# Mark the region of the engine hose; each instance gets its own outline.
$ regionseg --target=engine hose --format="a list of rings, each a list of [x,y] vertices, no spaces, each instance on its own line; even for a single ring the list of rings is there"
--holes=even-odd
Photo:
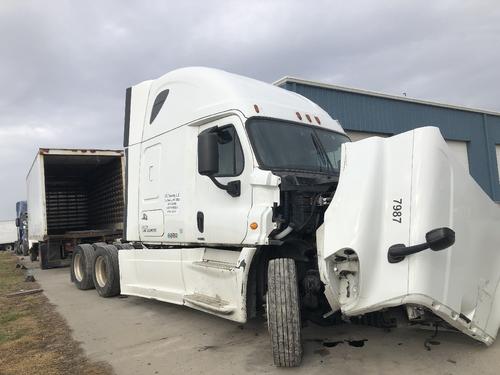
[[[274,239],[279,240],[283,239],[285,237],[293,231],[293,227],[289,225],[282,231],[274,236]]]

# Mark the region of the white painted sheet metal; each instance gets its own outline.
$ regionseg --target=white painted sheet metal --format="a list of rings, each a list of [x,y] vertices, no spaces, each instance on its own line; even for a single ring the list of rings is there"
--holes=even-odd
[[[452,152],[458,159],[463,166],[469,171],[469,162],[467,146],[467,142],[464,141],[446,140],[446,142]],[[390,135],[378,133],[363,132],[347,131],[347,134],[353,142],[359,141],[371,137],[389,137]],[[497,146],[497,158],[500,151],[498,151],[500,146]],[[500,172],[500,166],[499,169]]]
[[[424,127],[386,139],[374,138],[344,145],[342,153],[343,164],[337,191],[325,215],[324,225],[318,232],[318,254],[321,276],[326,285],[327,295],[333,308],[338,307],[347,315],[357,315],[393,306],[413,304],[426,307],[457,329],[489,345],[496,338],[500,320],[500,209],[484,192],[469,174],[464,171],[459,160],[446,144],[437,127]],[[414,245],[424,243],[427,231],[446,226],[456,232],[455,244],[441,251],[426,250],[408,256],[398,263],[388,263],[388,248],[394,244]],[[355,256],[345,261],[336,256],[347,248],[354,251]]]

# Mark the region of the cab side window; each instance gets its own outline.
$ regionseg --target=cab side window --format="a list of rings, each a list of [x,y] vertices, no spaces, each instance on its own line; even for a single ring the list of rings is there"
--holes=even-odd
[[[219,172],[213,176],[218,177],[227,177],[238,176],[243,172],[244,164],[244,158],[243,151],[235,128],[232,124],[219,128],[218,132],[219,166]]]

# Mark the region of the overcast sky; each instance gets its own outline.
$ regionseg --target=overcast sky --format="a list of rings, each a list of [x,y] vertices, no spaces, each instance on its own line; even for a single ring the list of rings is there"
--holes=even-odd
[[[500,1],[389,1],[196,1],[46,1],[0,0],[0,220],[15,218],[15,202],[26,198],[25,178],[38,147],[119,148],[122,140],[125,87],[162,75],[174,68],[197,65],[215,67],[270,82],[287,75],[394,94],[406,93],[412,97],[500,111]]]

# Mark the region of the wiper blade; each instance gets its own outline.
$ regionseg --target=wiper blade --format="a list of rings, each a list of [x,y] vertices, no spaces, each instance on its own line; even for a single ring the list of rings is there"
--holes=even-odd
[[[316,137],[314,133],[310,135],[312,136],[311,137],[314,145],[317,151],[320,158],[320,171],[324,171],[322,169],[321,163],[325,165],[327,170],[331,171],[335,170],[328,157],[324,149],[319,141]]]

